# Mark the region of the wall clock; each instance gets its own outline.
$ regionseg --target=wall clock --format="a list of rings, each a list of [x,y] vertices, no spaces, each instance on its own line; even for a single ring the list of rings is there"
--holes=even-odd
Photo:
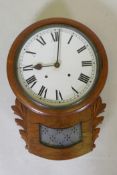
[[[21,126],[20,133],[23,139],[25,140],[28,151],[36,155],[50,159],[62,160],[77,157],[89,152],[95,147],[95,141],[98,136],[100,130],[97,126],[104,119],[98,115],[104,111],[105,106],[102,102],[101,97],[99,96],[104,86],[107,76],[107,58],[105,50],[102,44],[96,35],[86,26],[76,21],[63,18],[52,18],[48,19],[42,20],[33,24],[24,30],[15,40],[9,52],[7,66],[8,79],[11,87],[16,96],[16,100],[15,104],[12,108],[16,114],[20,116],[21,118],[16,119],[17,124]]]

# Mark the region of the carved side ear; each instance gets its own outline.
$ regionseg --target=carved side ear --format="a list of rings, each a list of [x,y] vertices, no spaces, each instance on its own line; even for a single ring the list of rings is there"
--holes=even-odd
[[[97,128],[97,127],[101,122],[102,124],[102,122],[104,118],[103,116],[97,116],[101,113],[105,111],[104,110],[106,106],[106,104],[104,103],[102,103],[101,97],[98,97],[98,98],[91,107],[91,115],[93,116],[92,119],[93,119],[92,122],[93,120],[92,127],[92,136],[93,144],[93,148],[97,147],[96,146],[94,143],[98,137],[99,136],[100,128]]]
[[[22,119],[26,116],[27,112],[27,108],[17,99],[15,100],[15,104],[16,105],[12,106],[11,107],[15,114],[20,116]]]
[[[28,139],[27,141],[28,138],[27,133],[27,125],[26,121],[27,115],[27,109],[17,98],[15,101],[15,105],[11,107],[15,114],[21,117],[19,118],[21,119],[17,118],[15,120],[17,124],[18,125],[22,127],[23,128],[19,130],[20,133],[22,138],[23,138],[26,143],[27,143]],[[27,149],[27,144],[26,147]]]

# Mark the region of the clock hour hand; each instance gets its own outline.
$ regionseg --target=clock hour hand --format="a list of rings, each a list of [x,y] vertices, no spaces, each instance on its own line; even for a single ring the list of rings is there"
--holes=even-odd
[[[40,63],[39,63],[34,66],[32,67],[35,69],[40,70],[44,67],[53,67],[54,65],[55,64],[44,65]]]

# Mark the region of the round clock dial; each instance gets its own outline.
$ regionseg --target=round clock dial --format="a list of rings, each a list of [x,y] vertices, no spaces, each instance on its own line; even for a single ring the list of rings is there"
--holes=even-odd
[[[31,34],[25,41],[20,49],[19,53],[17,57],[17,77],[20,84],[25,91],[28,96],[33,100],[47,106],[66,106],[72,104],[77,103],[84,99],[89,93],[94,85],[98,77],[99,67],[99,62],[98,55],[94,46],[87,36],[80,31],[75,28],[68,25],[57,24],[53,25],[47,25],[44,27],[40,28]]]

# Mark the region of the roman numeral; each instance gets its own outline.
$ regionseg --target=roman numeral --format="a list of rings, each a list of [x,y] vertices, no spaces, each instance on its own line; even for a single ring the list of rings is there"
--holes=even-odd
[[[73,87],[71,87],[74,92],[78,94],[78,91]]]
[[[31,87],[31,88],[37,83],[36,78],[34,75],[32,76],[27,79],[26,80],[26,81],[28,85],[32,84]]]
[[[92,66],[92,61],[82,61],[82,66]]]
[[[26,52],[26,53],[33,54],[35,55],[36,53],[35,52],[27,51]]]
[[[40,44],[44,46],[46,43],[42,36],[40,36],[40,39],[36,39]]]
[[[82,47],[76,51],[79,53],[80,53],[86,49],[86,46],[84,46]]]
[[[23,71],[26,71],[33,70],[33,65],[28,65],[23,67]]]
[[[56,100],[63,100],[63,99],[62,95],[60,91],[56,90]]]
[[[38,94],[40,96],[44,95],[42,96],[45,98],[46,98],[47,90],[45,87],[45,86],[42,85],[42,86]]]
[[[73,35],[72,34],[70,38],[69,39],[69,40],[67,44],[71,44],[70,43],[73,37]]]
[[[55,33],[51,33],[52,38],[54,42],[57,42],[59,39],[59,32],[53,32]]]
[[[81,73],[79,78],[77,79],[85,83],[89,83],[88,82],[90,78],[90,77],[82,73]]]

